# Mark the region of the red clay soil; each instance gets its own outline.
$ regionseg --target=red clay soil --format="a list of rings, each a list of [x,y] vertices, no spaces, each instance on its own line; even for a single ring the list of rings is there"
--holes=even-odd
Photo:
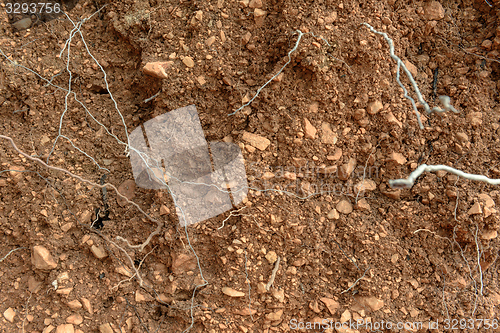
[[[344,322],[370,322],[382,332],[498,331],[500,312],[498,240],[500,191],[496,186],[465,179],[443,171],[422,174],[411,189],[390,189],[388,180],[407,177],[420,164],[444,164],[469,173],[500,179],[500,95],[500,1],[491,0],[394,1],[216,0],[80,1],[63,16],[30,19],[19,32],[13,25],[21,18],[8,15],[5,0],[0,13],[0,133],[13,139],[20,151],[92,182],[88,183],[18,154],[7,139],[0,140],[0,332],[292,332],[368,332],[370,327],[340,325]],[[242,149],[250,189],[244,202],[233,210],[183,229],[168,191],[134,188],[131,164],[126,152],[126,133],[161,114],[192,104],[196,105],[207,141],[235,142]],[[410,71],[429,107],[440,106],[438,96],[447,95],[459,113],[427,114],[418,102],[424,128],[420,130],[415,113],[396,80],[397,66],[383,37],[369,31],[365,22],[394,41],[394,51]],[[173,62],[166,70],[167,80],[145,75],[142,68],[152,61]],[[119,199],[112,187],[107,188],[105,213],[100,179],[106,174],[105,181],[121,189],[136,206]],[[283,71],[246,107],[230,117],[285,65]],[[417,98],[403,72],[400,79],[413,98]],[[142,244],[160,226],[143,250],[126,245]]]

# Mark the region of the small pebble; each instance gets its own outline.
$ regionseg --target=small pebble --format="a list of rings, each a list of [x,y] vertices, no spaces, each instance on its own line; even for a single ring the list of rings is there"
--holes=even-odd
[[[345,200],[341,200],[336,206],[337,211],[343,214],[349,214],[353,211],[353,207],[351,203],[348,200],[344,199]]]
[[[13,323],[15,315],[16,315],[15,311],[10,307],[8,309],[4,311],[3,316],[4,314],[5,319],[12,323]]]
[[[184,60],[182,60],[185,65],[189,68],[193,68],[194,66],[194,62],[192,58],[187,56],[182,59]]]
[[[232,288],[227,287],[223,287],[225,288],[222,288],[222,292],[227,295],[231,297],[244,297],[245,295],[245,293],[236,290]]]
[[[277,255],[275,251],[269,251],[265,256],[265,257],[268,261],[270,264],[274,264],[276,261],[278,256]]]

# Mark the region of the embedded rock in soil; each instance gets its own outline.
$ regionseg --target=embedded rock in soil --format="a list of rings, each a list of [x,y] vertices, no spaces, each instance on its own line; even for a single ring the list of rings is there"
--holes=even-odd
[[[357,163],[357,160],[354,158],[350,158],[348,162],[348,163],[342,165],[339,170],[339,179],[343,180],[347,180],[351,175],[355,168]]]
[[[498,234],[497,230],[484,230],[481,235],[481,239],[488,240],[494,239],[497,238]]]
[[[55,333],[73,333],[75,332],[73,324],[64,324],[57,326]]]
[[[407,159],[400,153],[392,152],[394,153],[391,153],[388,160],[391,162],[395,163],[399,165],[402,165],[406,163],[407,161]]]
[[[82,308],[82,304],[78,300],[74,300],[72,301],[71,301],[67,303],[68,307],[74,310],[76,310]]]
[[[275,251],[272,251],[268,252],[265,256],[265,257],[268,261],[270,264],[274,264],[275,263],[277,259],[277,255]]]
[[[195,64],[194,63],[193,59],[191,57],[187,56],[182,59],[182,60],[185,65],[189,68],[193,68]]]
[[[304,118],[304,127],[305,137],[309,139],[315,139],[316,137],[317,130],[316,129],[310,122],[307,118]]]
[[[222,292],[226,295],[230,296],[231,297],[244,297],[245,295],[245,293],[236,290],[232,288],[227,287],[223,287],[225,288],[222,288]]]
[[[424,8],[424,15],[425,19],[430,20],[440,20],[444,18],[445,14],[444,8],[443,7],[440,2],[436,1],[432,1],[428,3],[427,3]]]
[[[251,0],[248,5],[249,8],[262,8],[263,5],[261,0]]]
[[[128,180],[124,181],[118,188],[118,192],[129,200],[131,200],[135,197],[135,193],[136,185],[134,180]],[[127,201],[124,199],[118,196],[117,200],[118,204],[122,207],[126,205]]]
[[[146,64],[143,68],[143,72],[148,75],[158,78],[163,79],[169,79],[169,75],[165,71],[172,66],[173,62],[171,61],[167,61],[165,62],[151,62]]]
[[[356,203],[355,208],[359,210],[369,211],[371,208],[368,202],[365,198],[362,198]]]
[[[339,219],[340,216],[338,212],[334,207],[327,215],[327,218],[330,219]]]
[[[104,247],[105,246],[99,245],[101,246],[92,245],[91,247],[91,251],[96,258],[101,260],[107,257],[107,253]]]
[[[369,179],[366,179],[356,184],[354,188],[355,192],[355,193],[368,192],[374,191],[376,188],[376,184],[373,180]]]
[[[268,139],[258,135],[244,131],[243,134],[242,139],[254,147],[259,149],[259,150],[263,151],[270,145],[270,141]]]
[[[328,298],[320,298],[320,301],[323,302],[328,309],[331,315],[334,315],[339,308],[340,306],[340,304],[336,301],[332,299]]]
[[[373,115],[379,112],[383,107],[383,105],[381,101],[377,100],[368,104],[367,110],[368,114]]]
[[[327,144],[334,145],[337,143],[338,137],[337,139],[337,134],[331,129],[331,125],[327,122],[323,122],[321,125],[321,134],[322,132],[321,138],[321,142]]]
[[[337,211],[338,211],[343,214],[349,214],[353,211],[353,207],[351,203],[347,200],[344,199],[339,202],[336,207]]]
[[[270,313],[266,315],[266,319],[270,320],[271,321],[275,321],[280,320],[282,316],[284,311],[282,310],[278,310],[278,311],[271,313]]]
[[[33,250],[32,257],[31,256],[32,263],[37,269],[46,270],[51,270],[57,267],[57,264],[50,253],[45,247],[41,246],[34,246]]]
[[[72,314],[74,315],[71,315],[66,318],[66,322],[70,324],[76,325],[80,325],[83,321],[83,317],[81,315],[77,314]]]
[[[99,332],[102,333],[114,333],[113,329],[112,329],[110,324],[108,323],[106,323],[99,326]]]
[[[175,275],[179,275],[185,273],[185,272],[194,270],[196,268],[197,264],[195,256],[191,254],[182,253],[174,255],[172,262],[172,271]]]
[[[369,296],[371,297],[361,297],[357,298],[358,302],[362,305],[369,307],[372,311],[376,311],[380,309],[384,306],[384,302],[373,296]]]
[[[469,210],[467,214],[468,215],[475,215],[482,214],[482,210],[480,205],[477,201]]]
[[[12,323],[13,323],[15,315],[17,314],[15,312],[10,306],[3,314],[6,320],[7,320]]]

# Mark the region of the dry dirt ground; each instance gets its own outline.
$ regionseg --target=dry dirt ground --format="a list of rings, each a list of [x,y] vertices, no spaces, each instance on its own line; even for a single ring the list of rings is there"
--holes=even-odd
[[[24,15],[7,15],[8,0],[0,6],[0,164],[0,332],[290,332],[367,332],[368,327],[339,326],[339,322],[369,321],[377,331],[422,332],[499,331],[500,304],[498,242],[500,192],[497,187],[441,172],[423,174],[411,189],[389,189],[387,180],[407,177],[419,164],[444,164],[471,173],[500,179],[499,152],[500,3],[494,0],[382,1],[297,0],[181,0],[69,1],[65,6],[68,15],[37,15],[14,26]],[[173,201],[167,190],[149,190],[134,186],[131,164],[125,150],[126,132],[161,114],[192,104],[196,105],[207,141],[235,142],[242,148],[250,190],[244,202],[229,212],[185,228],[180,227]],[[396,80],[397,68],[384,38],[368,30],[364,21],[393,39],[395,51],[413,74],[424,98],[432,107],[440,105],[436,96],[447,95],[459,113],[428,114],[418,105],[425,129],[420,129],[414,111]],[[164,80],[145,74],[142,68],[151,61],[171,61]],[[21,151],[82,178],[77,179],[17,153],[5,136],[11,137]],[[119,197],[110,185],[105,197],[99,185],[103,176],[137,206]],[[281,74],[268,84],[248,106],[229,117],[286,65]],[[404,74],[401,82],[416,96]],[[152,232],[153,236],[144,248],[127,246],[145,243]]]

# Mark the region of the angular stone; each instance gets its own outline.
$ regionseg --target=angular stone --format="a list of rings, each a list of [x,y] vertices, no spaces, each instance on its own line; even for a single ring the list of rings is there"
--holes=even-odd
[[[365,299],[365,303],[373,310],[371,311],[376,311],[380,309],[384,306],[384,302],[383,301],[378,299],[375,297],[368,297]]]
[[[375,182],[373,180],[369,179],[366,179],[358,183],[354,186],[355,193],[370,192],[376,190],[377,186]]]
[[[259,135],[258,135],[244,131],[243,134],[242,139],[254,147],[260,149],[258,150],[264,151],[270,144],[270,140]]]
[[[340,321],[340,323],[344,323],[349,322],[352,318],[351,312],[347,309],[341,314]]]
[[[266,285],[264,282],[259,282],[257,285],[257,292],[258,294],[262,294],[267,292]]]
[[[366,116],[366,110],[364,109],[357,109],[353,114],[353,118],[356,120],[360,120]]]
[[[477,201],[469,210],[467,214],[468,215],[473,215],[482,214],[482,210],[480,205]]]
[[[385,116],[386,121],[392,125],[396,125],[402,128],[402,123],[396,118],[392,112],[388,112]]]
[[[76,325],[80,325],[83,321],[83,317],[81,315],[77,314],[72,314],[74,315],[71,315],[66,318],[66,322],[70,324]]]
[[[399,189],[391,191],[381,191],[382,193],[383,194],[388,197],[395,200],[400,200],[401,192],[401,190]]]
[[[122,265],[118,265],[120,266],[115,267],[115,272],[116,272],[129,278],[133,276],[132,270],[129,268]]]
[[[273,297],[274,297],[281,303],[283,303],[285,298],[284,293],[284,289],[273,289],[272,292]]]
[[[70,230],[72,228],[73,224],[72,222],[68,223],[67,223],[61,226],[61,230],[64,232],[66,232]]]
[[[43,270],[51,270],[57,267],[57,264],[50,253],[45,247],[41,246],[34,246],[32,255],[31,259],[32,263],[35,267],[35,268]]]
[[[317,130],[310,122],[307,118],[304,118],[304,127],[305,137],[309,139],[315,139],[316,137]]]
[[[107,253],[104,247],[105,246],[99,245],[100,246],[92,245],[91,247],[91,251],[92,253],[96,258],[101,260],[107,257]]]
[[[249,8],[262,8],[263,5],[261,0],[250,0],[250,1],[248,5]]]
[[[205,44],[209,47],[215,42],[216,38],[215,36],[210,36],[212,37],[207,38],[205,42]]]
[[[164,205],[161,205],[160,210],[160,216],[162,216],[170,214],[170,212],[169,208]]]
[[[257,312],[258,311],[254,309],[250,309],[248,306],[241,309],[236,309],[232,312],[237,315],[246,316],[255,315]]]
[[[327,217],[329,219],[339,219],[340,216],[338,212],[334,207],[328,214]]]
[[[340,159],[342,156],[342,150],[343,149],[337,148],[334,153],[334,155],[330,156],[327,157],[328,160],[336,161]]]
[[[138,303],[149,301],[151,301],[154,299],[148,294],[144,293],[139,290],[138,289],[135,293],[135,301]]]
[[[348,200],[344,199],[343,199],[336,205],[336,209],[341,213],[346,214],[346,215],[351,213],[353,211],[353,207],[351,203]]]
[[[472,125],[472,126],[477,127],[481,125],[482,125],[482,113],[480,112],[472,112],[466,115],[466,121]]]
[[[485,193],[481,193],[480,195],[479,193],[479,199],[485,203],[485,207],[490,208],[494,207],[495,206],[495,202],[494,201],[489,195]]]
[[[197,80],[199,84],[203,86],[206,82],[205,77],[202,75],[199,76],[195,79]]]
[[[299,258],[295,260],[291,263],[293,266],[300,267],[306,264],[306,259],[304,258]]]
[[[404,60],[403,62],[406,67],[413,77],[414,78],[416,78],[418,71],[417,67],[408,60]]]
[[[322,311],[319,309],[319,305],[317,301],[315,300],[309,303],[309,307],[312,311],[316,313],[320,313]]]
[[[15,23],[12,24],[13,28],[17,30],[17,31],[24,30],[25,30],[31,27],[32,23],[32,22],[31,18],[27,17],[15,22]]]
[[[257,7],[254,11],[254,18],[257,25],[259,25],[259,23],[263,23],[263,20],[267,13],[267,12],[258,8]]]
[[[191,254],[183,253],[179,253],[181,254],[175,254],[172,263],[172,271],[175,275],[179,275],[188,271],[191,271],[195,269],[197,265],[197,262],[195,256]]]
[[[87,298],[81,298],[81,302],[83,306],[83,307],[88,313],[92,315],[93,314],[93,310],[92,306],[90,302]]]
[[[456,134],[456,138],[461,142],[464,143],[466,143],[470,140],[469,139],[466,133],[460,132]]]
[[[355,168],[357,163],[357,160],[354,158],[350,158],[348,162],[348,163],[342,165],[339,170],[339,179],[343,180],[347,180],[351,175]]]
[[[67,303],[68,307],[74,310],[76,310],[82,308],[82,306],[81,302],[77,300],[72,300],[74,301],[71,301]]]
[[[14,318],[16,314],[16,313],[10,306],[8,309],[4,311],[3,315],[5,318],[7,320],[12,323],[14,322]]]
[[[102,333],[114,333],[113,329],[112,329],[110,324],[108,323],[106,323],[99,326],[99,332]]]
[[[332,299],[328,298],[320,298],[320,301],[323,302],[328,309],[331,315],[335,315],[336,311],[339,309],[340,305],[338,302]]]
[[[172,66],[173,62],[171,61],[168,61],[164,62],[151,62],[146,64],[143,68],[143,72],[148,75],[158,78],[162,79],[166,79],[170,78],[169,74],[167,74],[166,70]]]
[[[275,177],[275,174],[271,172],[267,171],[261,176],[261,179],[266,180],[267,180],[271,179]]]
[[[381,300],[380,300],[373,296],[368,296],[370,297],[359,297],[358,300],[361,304],[369,307],[372,311],[376,311],[380,309],[384,306],[384,302]]]
[[[497,238],[498,234],[497,230],[484,230],[481,235],[481,239],[488,240],[494,239]]]
[[[195,64],[192,58],[188,56],[187,56],[183,58],[182,61],[188,68],[193,68]]]
[[[371,208],[368,202],[365,198],[359,199],[355,206],[356,209],[364,211],[370,211],[371,209]]]
[[[19,170],[17,171],[9,171],[9,174],[12,178],[15,183],[17,183],[21,181],[22,180],[24,176],[24,172],[21,172],[25,170],[26,169],[22,166],[11,166],[10,165],[9,170]]]
[[[445,11],[443,7],[440,2],[436,1],[432,1],[425,4],[424,9],[424,15],[425,19],[430,20],[439,20],[443,19],[445,15]]]
[[[245,295],[245,293],[236,290],[232,288],[227,287],[223,287],[222,290],[222,292],[226,295],[230,296],[231,297],[244,297]]]
[[[57,326],[55,333],[73,333],[75,332],[73,324],[62,324]]]
[[[325,122],[324,121],[321,125],[321,142],[325,144],[335,145],[336,144],[338,139],[337,135],[332,129],[330,124]]]
[[[282,309],[275,312],[270,313],[266,315],[266,319],[271,321],[275,321],[280,320],[282,316],[284,311]]]
[[[34,276],[30,276],[28,279],[28,290],[33,293],[38,293],[42,284],[42,282],[41,281],[37,281],[35,277]]]
[[[407,159],[400,153],[392,152],[389,156],[389,157],[388,161],[393,162],[399,165],[402,165],[406,163],[407,161]]]
[[[368,114],[373,115],[377,113],[381,110],[383,109],[383,105],[381,101],[377,100],[369,103],[366,112],[367,110]]]

